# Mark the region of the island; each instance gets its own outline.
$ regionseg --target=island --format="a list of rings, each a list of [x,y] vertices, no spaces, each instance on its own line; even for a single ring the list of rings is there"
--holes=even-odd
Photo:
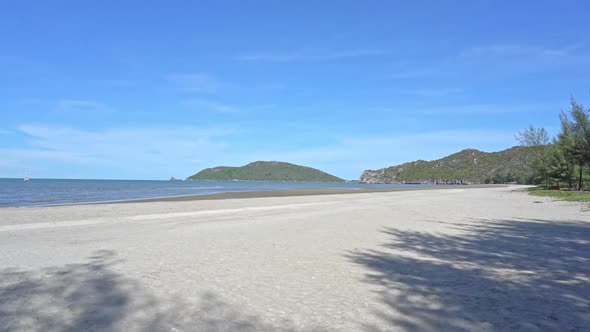
[[[282,181],[305,182],[345,182],[340,178],[322,171],[309,167],[297,165],[285,162],[275,161],[256,161],[240,167],[221,166],[212,168],[205,169],[187,178],[187,180],[223,180],[230,181],[234,180],[239,181]]]

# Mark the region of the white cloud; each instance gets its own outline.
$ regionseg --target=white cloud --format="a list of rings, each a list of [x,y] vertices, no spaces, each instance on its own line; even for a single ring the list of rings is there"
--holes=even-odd
[[[212,112],[217,113],[234,113],[238,111],[235,107],[222,103],[214,101],[202,99],[190,99],[190,100],[183,101],[181,105],[188,106],[197,110],[203,110]]]
[[[226,85],[225,83],[209,75],[201,73],[175,73],[177,74],[172,74],[167,77],[168,81],[175,85],[175,87],[183,91],[194,92],[205,92],[210,93],[218,91],[222,87]]]
[[[397,69],[386,75],[385,74],[386,78],[397,80],[405,79],[409,79],[422,78],[434,75],[440,71],[440,69],[425,68],[423,64],[420,65],[416,64],[413,65],[406,65],[402,68]]]
[[[486,151],[497,151],[516,145],[513,135],[513,131],[482,130],[472,129],[470,130],[445,130],[428,132],[416,134],[408,134],[381,136],[354,136],[343,138],[332,144],[299,149],[268,151],[256,151],[248,152],[247,156],[252,160],[275,160],[292,162],[317,168],[348,179],[358,179],[362,171],[368,169],[382,168],[419,159],[431,160],[440,158],[452,153],[468,148],[474,148]]]
[[[418,159],[436,159],[466,148],[475,148],[488,151],[496,151],[515,145],[512,130],[501,131],[487,130],[444,130],[413,134],[374,136],[363,134],[342,136],[331,143],[319,143],[306,147],[257,149],[254,145],[246,149],[230,145],[237,132],[231,128],[206,128],[184,127],[156,128],[113,128],[90,130],[42,125],[24,125],[19,127],[19,131],[28,137],[27,147],[11,148],[0,148],[0,153],[3,157],[0,167],[0,173],[4,176],[21,176],[24,169],[35,171],[35,176],[61,177],[75,174],[79,177],[140,178],[160,178],[188,176],[203,168],[221,165],[242,165],[255,160],[279,160],[314,167],[348,179],[357,179],[363,170],[385,167]]]
[[[559,103],[551,103],[547,102],[537,104],[533,103],[527,104],[499,104],[491,103],[471,104],[455,106],[446,106],[427,108],[420,108],[415,110],[415,114],[434,115],[473,115],[496,114],[539,113],[551,112],[554,113],[559,109]]]
[[[397,92],[398,94],[416,96],[416,97],[433,98],[438,98],[453,95],[457,95],[463,92],[463,89],[450,87],[446,88],[442,87],[440,88],[421,88],[409,89],[401,90]]]
[[[62,99],[55,102],[54,110],[65,113],[94,113],[98,112],[100,113],[111,112],[113,109],[104,104],[93,100],[77,99]]]
[[[96,81],[97,84],[103,86],[118,88],[124,88],[134,86],[137,82],[132,80],[120,79],[106,79],[104,80],[100,80]]]
[[[223,138],[231,134],[233,130],[226,128],[200,128],[188,127],[154,128],[113,128],[94,130],[85,130],[73,128],[42,125],[22,125],[17,129],[28,137],[27,148],[0,148],[0,154],[4,156],[4,164],[10,164],[12,168],[28,169],[49,163],[56,166],[48,176],[58,176],[66,169],[77,169],[79,174],[85,173],[87,177],[145,178],[177,176],[187,176],[198,170],[200,164],[212,158],[219,159],[225,152],[227,145]]]
[[[477,78],[495,76],[512,76],[516,74],[543,71],[557,67],[586,65],[590,64],[590,50],[583,43],[574,44],[563,47],[551,47],[540,45],[505,43],[498,43],[494,44],[473,46],[436,59],[409,62],[396,64],[396,68],[383,77],[394,80],[407,80],[422,79],[426,77],[454,77],[464,82],[468,78]]]
[[[353,49],[349,50],[325,51],[313,51],[299,50],[283,52],[262,52],[239,55],[235,59],[243,61],[256,61],[279,62],[310,61],[335,60],[338,59],[354,58],[376,56],[383,55],[387,53],[381,50],[369,49]]]
[[[448,121],[454,117],[459,116],[501,115],[516,114],[555,114],[561,107],[563,103],[555,102],[545,102],[543,103],[531,103],[513,104],[491,103],[481,103],[441,106],[407,106],[385,107],[376,107],[370,108],[366,111],[375,112],[381,114],[395,114],[399,117],[404,116],[434,116],[442,118],[449,118],[443,120]]]
[[[115,112],[113,108],[105,104],[95,100],[76,98],[62,98],[57,100],[35,99],[26,99],[18,101],[22,104],[34,107],[47,112],[60,113],[70,115],[86,115],[93,114],[110,113]]]
[[[499,62],[516,64],[521,64],[526,66],[543,65],[562,65],[590,63],[590,54],[580,53],[581,45],[577,44],[561,48],[554,48],[542,46],[538,46],[518,44],[493,44],[474,47],[465,50],[459,54],[459,59],[463,61],[470,61],[482,63]]]

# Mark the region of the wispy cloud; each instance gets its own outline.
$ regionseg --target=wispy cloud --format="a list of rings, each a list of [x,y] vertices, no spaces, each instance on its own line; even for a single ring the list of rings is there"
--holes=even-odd
[[[95,100],[74,98],[63,98],[55,100],[31,99],[20,100],[23,105],[32,106],[42,111],[48,112],[61,113],[69,115],[85,115],[105,113],[110,113],[115,111],[113,108],[106,104]]]
[[[0,135],[8,135],[13,133],[13,132],[8,130],[4,130],[0,129]]]
[[[481,129],[431,131],[418,134],[396,134],[381,136],[361,134],[343,136],[331,141],[303,148],[261,148],[251,147],[247,151],[232,145],[238,135],[233,128],[199,128],[186,126],[163,128],[127,127],[86,130],[76,128],[34,124],[19,126],[18,131],[27,137],[26,147],[10,148],[0,148],[0,153],[3,157],[0,167],[0,174],[20,176],[23,169],[41,169],[50,176],[67,176],[75,169],[77,176],[96,177],[105,176],[123,178],[166,178],[170,176],[188,176],[203,168],[219,165],[239,165],[256,160],[281,160],[318,168],[349,179],[357,178],[364,169],[384,167],[418,159],[435,159],[465,148],[477,148],[485,150],[498,150],[514,145],[512,130],[501,131]]]
[[[390,73],[386,75],[386,78],[393,79],[408,79],[423,78],[437,73],[439,70],[431,68],[426,68],[422,65],[415,64],[411,66],[406,64],[405,68],[395,70]]]
[[[182,102],[182,105],[187,106],[193,108],[197,110],[202,110],[217,113],[234,113],[238,111],[236,107],[226,104],[215,101],[202,99],[191,99]]]
[[[166,79],[170,82],[177,88],[184,91],[191,92],[205,92],[209,93],[218,91],[221,88],[227,84],[218,79],[206,74],[202,73],[176,73],[167,76]]]
[[[447,115],[451,116],[458,115],[477,115],[512,114],[535,113],[540,114],[546,112],[554,113],[558,110],[560,104],[556,103],[554,104],[548,102],[544,103],[512,104],[487,103],[459,105],[453,106],[444,106],[425,108],[418,108],[413,111],[419,114],[430,115]]]
[[[100,113],[111,112],[114,110],[105,104],[93,100],[77,99],[61,99],[56,102],[54,106],[54,110],[64,113]]]
[[[255,61],[278,62],[312,61],[332,60],[352,58],[368,57],[386,55],[385,51],[374,49],[351,49],[347,50],[323,51],[299,50],[280,52],[258,52],[240,55],[235,57],[236,60],[245,61]]]
[[[433,98],[437,98],[461,94],[464,90],[460,88],[446,87],[441,87],[439,88],[425,88],[405,89],[396,91],[397,94],[414,96],[418,97]]]
[[[524,73],[543,71],[554,68],[567,66],[590,65],[590,50],[581,43],[574,44],[562,47],[551,47],[540,45],[501,43],[475,46],[453,52],[443,57],[420,62],[400,63],[383,77],[394,80],[408,80],[430,78],[454,78],[463,81],[480,77],[512,76]]]
[[[445,123],[449,120],[457,116],[461,116],[465,117],[472,116],[476,117],[488,115],[530,114],[553,114],[561,108],[562,103],[549,101],[542,103],[472,103],[452,105],[428,106],[424,106],[414,105],[410,106],[372,107],[366,110],[376,114],[395,114],[399,117],[404,116],[416,117],[425,116],[431,116],[444,119]]]
[[[495,151],[507,148],[514,145],[513,130],[464,129],[462,130],[443,130],[426,132],[418,134],[404,134],[381,136],[374,136],[360,135],[344,137],[330,144],[317,145],[313,147],[287,150],[265,151],[249,151],[247,155],[251,160],[275,160],[288,161],[321,169],[346,178],[353,179],[358,178],[363,170],[385,167],[419,159],[436,159],[467,148],[475,148],[487,151]]]
[[[59,172],[76,169],[90,177],[99,176],[106,169],[109,174],[118,173],[120,178],[152,178],[159,175],[163,178],[171,176],[187,176],[198,170],[200,164],[212,158],[219,159],[227,147],[223,139],[234,132],[231,128],[199,128],[187,126],[163,128],[135,127],[127,127],[86,130],[76,128],[45,125],[30,124],[19,126],[18,131],[27,136],[27,147],[11,148],[0,148],[0,152],[6,163],[24,170],[35,166],[51,164],[58,165],[53,171],[53,176],[60,176]]]
[[[96,81],[97,84],[102,86],[118,88],[122,88],[134,86],[137,82],[132,80],[122,79],[106,79],[104,80],[100,80]]]
[[[586,63],[590,62],[590,54],[582,52],[583,48],[581,44],[575,44],[560,48],[520,44],[492,44],[490,45],[478,46],[470,48],[460,52],[458,59],[477,62],[482,62],[501,61],[511,63],[518,63],[526,65],[551,64],[555,65],[566,64],[573,64]]]

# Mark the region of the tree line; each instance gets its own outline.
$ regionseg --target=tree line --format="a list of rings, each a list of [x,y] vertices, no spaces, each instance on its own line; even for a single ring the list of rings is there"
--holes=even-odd
[[[572,97],[569,110],[561,112],[559,117],[561,125],[560,132],[550,140],[548,133],[544,128],[536,128],[532,126],[520,132],[515,136],[522,145],[529,147],[528,153],[525,157],[525,163],[532,167],[534,183],[541,184],[547,187],[564,185],[571,189],[583,190],[584,184],[585,169],[590,175],[590,109],[586,109]]]

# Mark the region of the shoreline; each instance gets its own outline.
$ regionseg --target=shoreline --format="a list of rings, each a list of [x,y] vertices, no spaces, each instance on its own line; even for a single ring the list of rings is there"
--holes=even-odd
[[[321,188],[299,189],[277,190],[229,192],[210,194],[178,196],[153,198],[139,199],[111,202],[109,204],[141,203],[158,202],[173,202],[190,201],[213,200],[238,199],[260,198],[283,197],[310,196],[353,194],[375,193],[386,192],[414,191],[448,189],[456,189],[460,188],[465,189],[494,188],[508,187],[510,185],[500,184],[486,184],[481,185],[443,185],[423,187],[374,188],[347,189],[333,188]],[[103,204],[101,203],[89,203],[92,204]]]
[[[171,196],[117,200],[113,200],[89,202],[82,202],[62,203],[35,205],[11,206],[0,207],[0,211],[6,209],[48,208],[53,207],[116,204],[163,202],[181,202],[196,201],[257,198],[287,197],[308,196],[340,195],[347,194],[358,194],[379,193],[409,191],[417,191],[447,189],[459,189],[498,188],[510,186],[506,184],[478,184],[474,185],[442,185],[419,187],[360,188],[356,189],[326,188],[291,189],[279,190],[244,191],[226,192],[206,194]]]

